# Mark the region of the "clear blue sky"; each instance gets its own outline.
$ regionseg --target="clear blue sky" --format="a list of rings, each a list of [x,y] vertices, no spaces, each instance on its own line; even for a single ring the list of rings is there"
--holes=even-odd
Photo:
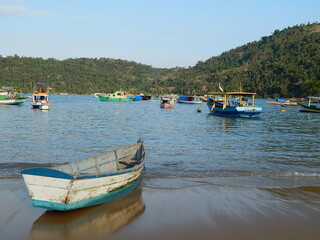
[[[184,67],[194,66],[198,61],[204,61],[213,56],[217,56],[224,52],[247,43],[258,40],[263,36],[271,35],[277,29],[281,30],[287,27],[307,23],[320,22],[320,0],[183,0],[36,0],[0,0],[0,53],[3,57],[16,54],[20,56],[62,59],[83,57],[96,58],[105,57],[133,61],[158,67],[170,68],[175,66]]]

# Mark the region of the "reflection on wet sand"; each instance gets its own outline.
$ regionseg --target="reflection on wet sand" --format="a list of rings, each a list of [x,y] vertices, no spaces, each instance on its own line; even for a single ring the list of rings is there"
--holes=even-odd
[[[141,195],[142,191],[139,187],[127,195],[116,200],[102,205],[66,212],[46,212],[36,220],[33,224],[30,235],[30,239],[93,239],[106,236],[118,230],[131,222],[141,215],[145,211],[145,206]]]
[[[267,191],[278,196],[282,199],[285,200],[294,199],[304,201],[304,203],[313,204],[319,204],[320,188],[319,186],[303,186],[305,187],[291,188],[282,188],[264,189]]]

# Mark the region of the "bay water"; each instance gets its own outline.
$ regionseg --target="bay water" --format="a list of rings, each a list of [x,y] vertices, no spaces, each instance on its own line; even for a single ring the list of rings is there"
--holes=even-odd
[[[110,150],[135,143],[141,136],[144,140],[148,159],[146,163],[142,184],[160,187],[183,187],[185,183],[237,186],[249,186],[265,188],[287,188],[305,186],[319,186],[320,180],[320,114],[298,112],[298,108],[285,108],[278,105],[268,105],[265,99],[258,99],[257,104],[262,106],[266,112],[256,119],[228,118],[210,115],[206,103],[192,105],[175,103],[175,109],[161,109],[159,101],[103,102],[93,96],[85,95],[52,95],[50,111],[31,109],[30,99],[20,106],[0,106],[0,178],[21,178],[20,170],[31,167],[45,167],[77,161]],[[158,179],[176,178],[176,186],[162,186]],[[202,111],[198,112],[199,107]]]

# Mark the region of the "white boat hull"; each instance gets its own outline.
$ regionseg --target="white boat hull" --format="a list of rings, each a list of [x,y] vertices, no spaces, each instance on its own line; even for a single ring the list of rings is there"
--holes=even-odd
[[[0,100],[0,104],[16,105],[18,105],[23,103],[27,100],[25,99],[9,99],[5,100]]]
[[[39,109],[44,110],[49,110],[50,106],[48,105],[41,105],[40,107],[39,105]]]
[[[45,208],[51,210],[66,211],[95,205],[110,201],[122,196],[135,188],[139,181],[144,165],[145,152],[142,141],[136,144],[106,152],[93,157],[76,162],[49,168],[33,168],[24,170],[21,172],[28,190],[34,206]]]
[[[39,176],[24,174],[23,177],[25,182],[28,187],[29,194],[32,198],[33,204],[36,207],[44,207],[53,210],[57,210],[64,211],[94,205],[98,199],[96,198],[105,198],[102,202],[107,202],[108,195],[118,190],[135,183],[141,175],[142,167],[139,170],[117,175],[86,179],[75,180],[54,178],[54,177]],[[121,194],[119,191],[115,195]],[[114,199],[111,197],[110,201]]]
[[[197,101],[196,100],[194,101],[190,101],[178,100],[177,103],[192,104],[200,104],[203,102],[201,100]]]

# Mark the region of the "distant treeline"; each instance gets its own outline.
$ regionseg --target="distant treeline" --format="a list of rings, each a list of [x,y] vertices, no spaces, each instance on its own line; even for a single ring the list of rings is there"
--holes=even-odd
[[[48,59],[14,56],[0,57],[0,85],[5,86],[12,86],[26,93],[32,91],[34,82],[48,82],[56,93],[63,92],[79,94],[90,94],[96,92],[113,92],[121,89],[133,93],[160,94],[169,93],[202,95],[212,91],[218,91],[219,82],[226,92],[238,90],[241,84],[243,90],[256,92],[261,97],[302,97],[320,93],[320,24],[314,23],[289,27],[281,31],[276,29],[271,36],[263,37],[259,40],[223,53],[219,56],[210,58],[206,61],[197,63],[194,67],[165,69],[123,60],[106,58],[83,58],[60,60],[52,58]]]

